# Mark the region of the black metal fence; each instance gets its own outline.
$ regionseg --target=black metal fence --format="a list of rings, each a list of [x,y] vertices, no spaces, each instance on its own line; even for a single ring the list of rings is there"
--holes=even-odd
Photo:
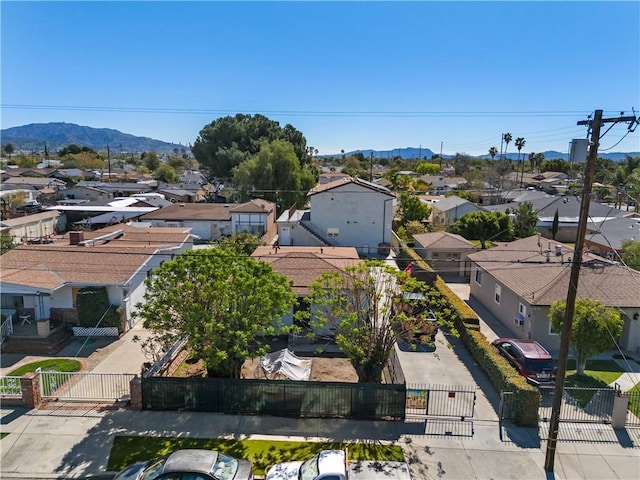
[[[145,410],[197,411],[252,415],[271,415],[297,417],[372,419],[405,419],[406,391],[405,385],[391,384],[378,384],[247,379],[148,377],[142,379],[142,403]]]
[[[474,412],[476,397],[476,390],[475,386],[458,385],[433,385],[407,384],[407,415],[414,416],[457,417],[463,420],[474,417]]]
[[[636,391],[622,393],[612,388],[591,388],[565,387],[561,404],[559,421],[563,422],[576,423],[593,423],[608,424],[612,423],[615,398],[620,395],[629,397],[625,421],[626,426],[640,426],[640,392]],[[543,386],[539,388],[540,397],[539,418],[541,422],[550,422],[554,393],[554,386]],[[500,421],[511,420],[515,407],[516,396],[511,392],[501,392],[501,396],[499,416]]]

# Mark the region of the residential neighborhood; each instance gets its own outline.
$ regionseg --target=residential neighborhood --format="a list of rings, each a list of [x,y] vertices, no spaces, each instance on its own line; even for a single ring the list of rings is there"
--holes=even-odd
[[[638,2],[9,2],[0,4],[2,93],[0,140],[0,478],[10,480],[503,480],[638,480],[640,476],[640,56]]]

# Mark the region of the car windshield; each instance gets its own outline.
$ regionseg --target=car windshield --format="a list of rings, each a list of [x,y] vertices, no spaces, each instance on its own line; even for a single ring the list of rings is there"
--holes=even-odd
[[[533,359],[525,358],[525,368],[527,371],[534,372],[553,370],[554,368],[554,364],[552,359]]]
[[[239,462],[235,459],[219,452],[215,463],[212,468],[211,472],[214,477],[219,480],[232,480],[238,468]]]
[[[301,465],[300,470],[299,476],[299,480],[312,480],[316,478],[319,474],[318,463],[318,455],[315,455]]]
[[[148,467],[147,466],[140,478],[140,480],[151,480],[156,478],[161,472],[164,465],[166,461],[166,457],[161,459],[152,461]]]

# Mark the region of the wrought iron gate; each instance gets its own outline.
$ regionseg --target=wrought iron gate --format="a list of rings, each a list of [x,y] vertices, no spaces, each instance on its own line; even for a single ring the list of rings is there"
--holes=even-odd
[[[468,418],[472,418],[474,414],[475,403],[476,399],[476,386],[454,385],[431,385],[407,384],[406,416],[433,417],[457,417],[463,421]]]
[[[43,399],[95,401],[118,401],[130,397],[130,382],[136,374],[123,374],[80,372],[53,372],[41,371],[40,378],[41,395]]]

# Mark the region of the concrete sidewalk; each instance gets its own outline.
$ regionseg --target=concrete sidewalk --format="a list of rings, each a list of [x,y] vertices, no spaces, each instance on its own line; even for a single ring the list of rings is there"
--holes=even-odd
[[[543,466],[545,454],[544,430],[509,427],[503,429],[501,441],[499,426],[493,422],[438,420],[407,422],[373,422],[349,420],[293,419],[274,417],[231,416],[222,414],[120,410],[99,412],[94,409],[76,410],[26,410],[22,408],[2,408],[2,432],[8,434],[1,441],[2,452],[0,477],[7,479],[84,478],[105,473],[113,440],[116,435],[174,436],[196,438],[262,438],[314,441],[327,440],[392,443],[401,444],[414,479],[595,479],[640,479],[640,429],[619,432],[602,425],[562,426],[555,463],[555,475],[547,476]]]

